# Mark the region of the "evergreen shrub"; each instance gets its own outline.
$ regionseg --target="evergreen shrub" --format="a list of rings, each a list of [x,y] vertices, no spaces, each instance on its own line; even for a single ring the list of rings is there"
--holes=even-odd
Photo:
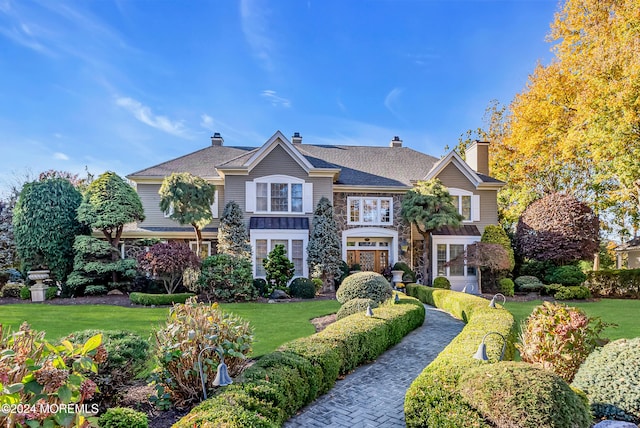
[[[199,291],[206,295],[209,300],[220,301],[243,301],[254,300],[258,295],[258,290],[253,286],[252,268],[250,260],[246,258],[224,254],[218,254],[207,258],[202,262],[201,273],[197,289],[192,289],[192,291]]]
[[[562,378],[550,372],[522,362],[503,362],[480,366],[467,371],[460,380],[460,393],[465,400],[489,421],[497,427],[540,428],[589,428],[592,420],[589,407],[569,386]]]
[[[85,289],[84,294],[88,296],[102,295],[106,295],[108,291],[106,287],[101,285],[90,285],[85,287]]]
[[[500,293],[501,293],[506,296],[514,296],[514,281],[509,278],[503,278],[499,280],[499,285]]]
[[[566,286],[577,286],[582,284],[586,280],[586,276],[578,266],[574,265],[568,265],[564,266],[560,266],[555,268],[544,278],[547,283],[557,283]]]
[[[584,285],[588,287],[594,297],[619,298],[625,298],[640,299],[640,269],[624,269],[620,270],[609,270],[591,271],[587,273],[587,279]]]
[[[48,300],[54,299],[56,296],[57,298],[58,288],[54,286],[55,287],[48,287],[45,291],[45,299]]]
[[[517,277],[514,282],[517,287],[519,291],[532,292],[537,292],[541,291],[544,287],[542,283],[537,277],[528,275],[522,275],[524,276]]]
[[[556,300],[581,300],[590,298],[591,294],[588,288],[584,286],[580,285],[581,286],[563,286],[556,292],[554,296]]]
[[[146,414],[129,408],[119,407],[109,408],[108,410],[99,417],[98,424],[100,428],[148,428],[148,418]]]
[[[21,288],[19,294],[20,299],[25,300],[29,300],[31,297],[30,287],[25,286]]]
[[[640,423],[640,360],[640,338],[621,339],[607,344],[591,353],[580,367],[572,384],[586,393],[593,412],[596,418],[603,418],[629,421],[636,424]]]
[[[188,298],[195,295],[192,293],[158,294],[134,293],[136,292],[129,294],[130,301],[135,304],[146,306],[154,306],[169,305],[177,303],[185,303]]]
[[[433,283],[433,287],[443,289],[450,290],[451,286],[450,281],[445,277],[439,277],[441,276],[434,278]]]
[[[267,287],[267,283],[265,279],[261,278],[257,278],[253,279],[253,287],[256,289],[258,296],[266,296]]]
[[[25,288],[29,289],[22,284],[10,283],[6,283],[2,288],[1,286],[1,291],[0,296],[3,297],[8,298],[6,297],[18,298],[20,297],[21,289]]]
[[[401,270],[404,272],[403,277],[403,281],[410,282],[415,282],[416,280],[416,275],[414,271],[404,262],[396,262],[393,267],[393,270]]]
[[[373,309],[378,307],[378,302],[371,299],[363,298],[355,298],[348,301],[341,305],[340,309],[337,313],[336,318],[338,320],[359,312],[365,312],[368,305]]]
[[[292,297],[297,298],[311,299],[315,297],[316,291],[316,287],[313,281],[310,279],[302,277],[294,279],[289,286],[289,293]]]
[[[352,299],[359,298],[367,298],[375,301],[381,303],[392,297],[393,291],[389,282],[380,274],[373,272],[360,272],[349,276],[345,279],[336,293],[336,299],[342,304]]]

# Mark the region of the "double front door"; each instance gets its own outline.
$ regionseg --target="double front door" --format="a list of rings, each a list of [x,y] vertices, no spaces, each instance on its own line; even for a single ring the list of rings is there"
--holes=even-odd
[[[351,267],[355,264],[359,264],[362,271],[372,271],[380,273],[381,272],[388,267],[389,261],[389,254],[388,250],[347,250],[347,264]]]

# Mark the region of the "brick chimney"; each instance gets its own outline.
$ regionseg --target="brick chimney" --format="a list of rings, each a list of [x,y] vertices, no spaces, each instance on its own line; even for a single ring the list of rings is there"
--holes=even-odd
[[[294,133],[291,140],[293,144],[301,144],[302,142],[302,137],[299,132],[294,132]]]
[[[480,174],[489,175],[489,142],[483,142],[475,140],[471,144],[466,151],[466,162],[473,170]]]
[[[221,133],[216,132],[211,138],[211,142],[212,146],[222,146],[224,141],[220,134]]]
[[[398,136],[394,136],[389,145],[389,147],[395,148],[398,147],[402,147],[403,140],[401,140]]]

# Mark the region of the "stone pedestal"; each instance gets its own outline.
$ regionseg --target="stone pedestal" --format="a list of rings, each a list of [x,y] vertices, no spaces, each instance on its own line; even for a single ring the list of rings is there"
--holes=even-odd
[[[396,288],[396,284],[401,283],[403,280],[404,271],[402,270],[393,270],[391,271],[392,277],[392,281],[394,288]]]
[[[32,302],[41,302],[45,301],[46,291],[48,287],[44,283],[45,280],[49,279],[50,270],[35,270],[28,272],[28,278],[36,282],[35,284],[30,287],[31,295]]]

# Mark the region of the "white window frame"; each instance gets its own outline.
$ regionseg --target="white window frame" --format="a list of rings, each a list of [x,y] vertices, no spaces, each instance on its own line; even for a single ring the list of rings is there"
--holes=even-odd
[[[250,239],[252,250],[252,260],[253,274],[254,278],[265,278],[265,276],[257,276],[257,261],[256,240],[266,240],[268,254],[271,250],[271,240],[282,241],[287,241],[286,255],[290,261],[293,248],[292,240],[302,240],[303,249],[302,268],[302,275],[294,275],[294,279],[297,277],[308,277],[307,254],[307,250],[309,235],[309,230],[274,229],[262,229],[258,230],[252,230]]]
[[[211,256],[211,241],[203,241],[202,243],[201,241],[201,246],[206,246],[207,248],[207,256]],[[195,253],[196,253],[197,243],[197,241],[189,241],[189,246],[191,250]]]
[[[258,214],[274,214],[303,215],[313,211],[313,184],[302,179],[295,177],[284,175],[272,175],[257,178],[252,181],[246,182],[246,211]],[[271,188],[273,184],[282,184],[287,185],[287,211],[274,211],[271,206],[272,201]],[[292,211],[292,185],[295,184],[301,185],[302,195],[302,206],[300,211]],[[258,210],[258,201],[257,184],[266,184],[267,190],[267,210]]]
[[[164,218],[170,218],[174,213],[174,208],[173,204],[170,204],[169,209],[165,211],[163,211]]]
[[[214,200],[210,207],[212,215],[212,218],[217,219],[219,216],[219,205],[218,190],[215,190],[214,195]]]
[[[470,196],[470,219],[464,219],[462,223],[470,223],[480,221],[480,196],[473,194],[473,192],[462,189],[456,188],[449,188],[449,193],[452,197],[458,199],[458,211],[461,216],[462,214],[462,196]]]
[[[372,225],[376,226],[383,225],[393,225],[393,197],[378,197],[356,196],[347,197],[347,224],[352,225]],[[364,200],[375,200],[377,204],[377,212],[375,221],[369,222],[364,221]],[[389,201],[389,221],[384,222],[380,220],[380,207],[382,201]],[[352,221],[351,216],[351,207],[352,201],[359,201],[359,221]]]
[[[438,261],[438,244],[446,245],[446,261],[450,262],[451,245],[464,245],[464,251],[466,252],[469,245],[472,245],[480,240],[480,236],[452,236],[434,235],[432,238],[431,259],[433,276],[434,280],[438,275],[437,265]],[[450,280],[452,290],[457,291],[462,291],[464,287],[472,283],[477,284],[478,277],[477,274],[477,267],[474,274],[469,273],[469,267],[465,259],[464,270],[464,275],[460,276],[450,276],[450,267],[445,267],[446,278]]]

